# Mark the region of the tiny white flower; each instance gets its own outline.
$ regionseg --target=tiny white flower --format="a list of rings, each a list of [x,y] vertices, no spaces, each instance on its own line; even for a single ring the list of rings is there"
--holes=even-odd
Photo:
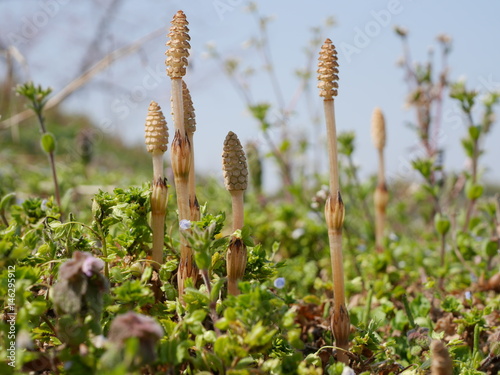
[[[103,348],[107,341],[108,341],[106,337],[102,335],[100,335],[93,337],[91,340],[95,347],[98,348]]]
[[[316,193],[316,195],[317,197],[323,200],[326,200],[327,196],[327,190],[322,189],[320,190]]]
[[[43,199],[41,203],[41,209],[42,211],[46,211],[47,209],[47,200],[45,199]]]
[[[392,241],[398,241],[399,239],[399,237],[393,232],[392,231],[389,235],[389,239]]]
[[[30,335],[26,330],[21,330],[16,337],[16,348],[21,349],[33,349],[34,345]]]
[[[208,41],[206,44],[206,48],[209,49],[215,49],[217,47],[215,41]]]
[[[305,232],[304,228],[297,228],[292,232],[291,236],[293,239],[297,239],[301,237],[305,234]]]
[[[355,373],[353,369],[348,366],[345,366],[343,369],[343,370],[341,375],[355,375]]]
[[[187,230],[191,228],[191,221],[186,219],[182,219],[179,224],[180,229],[183,230]]]

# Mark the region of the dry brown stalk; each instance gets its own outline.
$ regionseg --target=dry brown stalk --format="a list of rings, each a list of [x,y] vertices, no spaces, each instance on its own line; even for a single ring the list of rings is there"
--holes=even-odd
[[[376,217],[375,219],[376,233],[376,247],[378,251],[383,251],[383,242],[385,222],[386,213],[386,209],[389,197],[385,179],[385,173],[384,150],[386,142],[386,137],[385,120],[381,109],[377,107],[373,110],[371,128],[372,140],[374,145],[378,152],[379,165],[378,172],[378,180],[376,189],[374,193],[374,201]]]
[[[248,171],[245,154],[242,146],[236,134],[230,131],[225,138],[222,158],[223,162],[224,181],[226,189],[230,192],[232,199],[233,231],[241,229],[244,223],[244,193],[247,188],[248,181]],[[242,279],[245,271],[247,260],[247,254],[246,247],[241,239],[233,236],[231,239],[227,254],[228,292],[233,295],[239,294],[238,281]]]
[[[171,149],[171,160],[175,186],[176,186],[179,221],[191,219],[189,204],[189,177],[191,165],[191,146],[184,122],[184,108],[182,90],[182,78],[185,74],[188,63],[189,50],[190,46],[186,16],[182,11],[178,11],[173,17],[171,29],[168,35],[169,39],[166,44],[169,48],[166,52],[167,57],[166,62],[168,75],[171,79],[172,95],[172,110],[175,128],[175,134]],[[191,278],[195,284],[198,275],[198,271],[195,264],[192,250],[189,246],[186,239],[181,234],[180,262],[178,272],[178,286],[179,294],[182,298],[186,278]]]
[[[324,98],[324,108],[327,131],[329,158],[330,182],[330,193],[325,206],[325,214],[329,237],[334,293],[334,304],[331,324],[337,347],[337,360],[346,364],[350,361],[348,357],[350,324],[349,316],[345,302],[345,293],[342,246],[342,232],[345,210],[341,195],[339,181],[338,159],[334,99],[337,95],[338,81],[338,70],[337,53],[331,39],[327,39],[321,48],[318,65],[318,88],[320,88],[320,96]]]
[[[153,177],[151,201],[151,205],[152,217],[151,222],[153,237],[152,258],[155,263],[153,265],[157,270],[163,262],[164,229],[166,209],[168,200],[168,194],[167,181],[163,174],[163,156],[168,147],[168,130],[166,121],[160,107],[156,102],[152,101],[150,104],[145,125],[145,142],[147,147],[147,151],[152,154],[153,162]]]
[[[434,340],[431,344],[431,356],[432,360],[431,367],[431,375],[453,375],[453,363],[451,359],[447,349],[443,342],[438,340]]]

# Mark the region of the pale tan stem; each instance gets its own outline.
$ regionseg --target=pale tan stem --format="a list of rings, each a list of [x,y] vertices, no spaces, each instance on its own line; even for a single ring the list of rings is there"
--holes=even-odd
[[[379,149],[378,152],[379,165],[378,172],[378,184],[385,184],[385,167],[384,154],[383,149]]]
[[[153,238],[152,256],[152,260],[154,261],[153,265],[155,269],[159,269],[160,265],[163,264],[163,256],[164,236],[165,212],[161,213],[153,213],[151,219]]]
[[[385,216],[386,216],[384,211],[377,209],[376,212],[376,247],[379,251],[383,249],[384,225],[385,225]]]
[[[179,221],[186,219],[186,220],[190,220],[189,198],[188,193],[188,182],[185,176],[175,177],[174,180],[176,188],[177,194],[177,201],[179,213]]]
[[[161,176],[153,181],[151,200],[151,213],[152,211],[151,223],[153,238],[152,257],[154,269],[158,270],[163,261],[164,231],[166,209],[168,200],[168,189],[166,179]]]
[[[338,230],[333,229],[328,231],[329,240],[331,251],[330,251],[332,267],[333,283],[334,293],[334,297],[335,305],[345,304],[345,294],[343,262],[342,245],[342,229]]]
[[[379,252],[383,250],[383,240],[385,228],[386,209],[384,204],[381,204],[381,201],[387,201],[387,192],[384,186],[379,185],[376,189],[374,196],[375,204],[375,210],[376,248]]]
[[[153,173],[153,180],[155,181],[159,178],[163,178],[163,158],[164,152],[160,151],[155,151],[152,153]]]
[[[232,203],[233,225],[233,232],[237,230],[242,228],[244,224],[244,190],[234,190],[230,192],[232,199]]]
[[[182,220],[190,220],[189,191],[189,175],[191,156],[190,145],[188,137],[177,128],[171,148],[171,156],[172,168],[174,175],[175,188],[176,186],[179,223]],[[192,278],[195,284],[198,272],[194,263],[192,250],[188,245],[187,241],[181,233],[180,260],[178,274],[178,285],[179,295],[181,299],[184,291],[185,281],[188,277]]]
[[[178,274],[178,288],[181,299],[184,293],[185,283],[186,278],[191,278],[195,284],[196,282],[198,271],[193,258],[193,252],[184,236],[181,233],[180,260]],[[190,212],[188,189],[188,181],[187,176],[174,177],[177,194],[177,199],[179,214],[179,221],[184,219],[189,220],[191,216]]]
[[[330,180],[330,191],[334,194],[339,191],[339,182],[338,159],[337,145],[336,126],[334,104],[334,99],[324,99],[324,109],[327,131],[327,137],[329,156]]]
[[[345,298],[344,272],[343,267],[342,240],[342,228],[338,229],[328,229],[332,268],[334,296],[334,305],[332,319],[332,330],[334,334],[336,345],[342,350],[337,350],[337,360],[348,365],[349,359],[346,353],[349,349],[349,340],[350,324],[349,315],[346,307]]]
[[[174,120],[175,129],[180,131],[181,136],[185,135],[184,116],[183,97],[182,78],[172,78],[171,81],[172,108]]]
[[[232,239],[231,243],[228,249],[227,258],[228,282],[228,292],[232,295],[238,295],[239,293],[238,282],[243,278],[245,271],[247,260],[247,252],[246,247],[240,239]],[[233,231],[241,229],[244,224],[244,190],[232,190],[230,192],[232,199]]]
[[[188,182],[189,180],[188,192],[189,198],[190,216],[190,220],[195,221],[200,221],[200,210],[198,201],[196,195],[195,171],[194,158],[194,152],[193,133],[188,131],[188,137],[191,147],[191,153],[190,158],[191,158],[189,174]]]
[[[247,250],[245,245],[241,239],[234,237],[232,237],[228,248],[227,257],[228,290],[228,293],[232,295],[238,295],[239,293],[238,283],[244,276],[247,263]]]
[[[385,228],[386,208],[388,201],[388,195],[387,188],[385,182],[385,166],[384,159],[383,148],[379,148],[378,151],[379,162],[378,177],[378,183],[374,194],[375,212],[375,226],[376,244],[376,248],[379,252],[383,250],[383,240]]]

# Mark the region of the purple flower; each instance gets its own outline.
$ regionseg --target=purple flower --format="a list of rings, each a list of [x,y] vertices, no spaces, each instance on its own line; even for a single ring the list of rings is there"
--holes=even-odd
[[[155,346],[157,342],[164,334],[163,328],[151,317],[140,314],[130,311],[130,312],[117,316],[111,324],[109,332],[109,340],[120,347],[122,347],[126,340],[133,337],[139,339],[139,356],[143,363],[148,363],[154,361],[156,356]]]
[[[104,268],[104,263],[101,259],[93,257],[94,256],[88,256],[83,262],[82,267],[82,271],[86,276],[91,277],[93,274],[98,273]]]
[[[282,289],[285,285],[285,279],[284,277],[280,277],[274,280],[274,286],[279,289]]]
[[[82,273],[88,277],[98,273],[103,269],[104,263],[101,259],[93,257],[90,253],[78,251],[74,251],[73,258],[64,263],[60,268],[59,273],[61,279],[70,280],[74,279],[79,277]]]

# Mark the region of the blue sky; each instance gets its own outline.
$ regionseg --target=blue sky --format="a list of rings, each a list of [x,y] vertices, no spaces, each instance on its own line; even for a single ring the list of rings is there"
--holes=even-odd
[[[327,33],[339,50],[340,87],[336,105],[338,131],[354,130],[357,136],[355,160],[364,176],[375,173],[376,159],[369,132],[371,114],[375,106],[381,107],[386,117],[388,130],[387,169],[390,176],[406,178],[409,172],[408,164],[418,149],[415,134],[404,124],[415,117],[404,105],[406,93],[403,71],[395,65],[402,54],[401,44],[393,30],[396,24],[409,30],[409,40],[414,61],[425,60],[430,47],[439,48],[434,38],[443,32],[454,38],[449,63],[451,80],[465,78],[469,86],[483,92],[500,89],[500,51],[498,47],[500,2],[407,0],[327,1],[256,1],[260,14],[272,17],[269,27],[270,41],[277,75],[287,103],[291,101],[298,84],[293,72],[305,64],[303,49],[310,38],[310,28],[320,24],[329,16],[333,16],[338,24]],[[198,124],[195,136],[197,169],[220,174],[222,142],[229,129],[236,132],[242,141],[253,140],[263,144],[263,139],[255,123],[245,110],[244,104],[214,60],[203,58],[207,43],[214,43],[223,56],[239,57],[244,66],[262,67],[262,61],[253,50],[244,48],[245,43],[259,32],[255,20],[245,10],[246,2],[241,0],[141,1],[125,0],[112,15],[99,50],[91,53],[95,58],[133,41],[158,28],[167,27],[174,13],[180,9],[184,10],[190,23],[192,52],[191,67],[186,78],[194,100]],[[97,26],[98,16],[112,1],[40,0],[0,1],[0,26],[3,44],[13,42],[27,60],[29,74],[19,69],[20,78],[51,86],[56,93],[78,73],[82,57]],[[170,83],[164,72],[165,36],[160,36],[144,45],[139,52],[121,60],[99,75],[85,88],[68,99],[64,107],[69,111],[78,111],[90,116],[108,132],[117,132],[129,142],[143,142],[144,119],[150,100],[155,100],[163,107],[170,127],[169,112]],[[446,149],[445,166],[456,170],[464,167],[465,159],[459,141],[465,132],[465,127],[458,122],[453,102],[446,100],[443,111],[441,146]],[[485,145],[486,153],[482,161],[488,168],[484,175],[488,180],[500,181],[500,134],[499,123],[495,126]],[[311,135],[315,128],[311,123],[305,98],[296,107],[291,123],[295,134],[307,134],[314,148],[318,148],[317,138]],[[255,101],[276,103],[267,75],[261,72],[250,81]],[[320,108],[321,103],[314,87],[313,106]],[[267,172],[269,186],[273,186],[273,172]]]

